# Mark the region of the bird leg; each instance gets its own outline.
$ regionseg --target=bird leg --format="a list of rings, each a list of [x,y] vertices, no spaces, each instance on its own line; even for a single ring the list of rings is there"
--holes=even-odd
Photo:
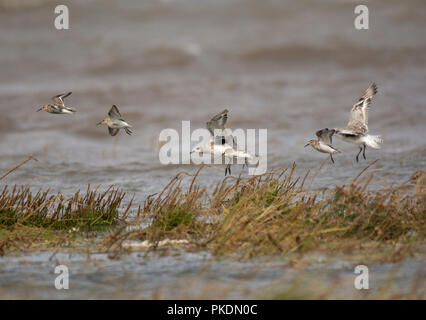
[[[245,163],[243,165],[243,169],[246,167],[248,167],[248,160],[246,156],[245,158]]]
[[[366,161],[365,149],[366,151],[366,146],[364,143],[363,147],[364,145],[363,152],[363,157]]]
[[[356,157],[356,161],[359,162],[359,156],[363,149],[363,148],[361,145],[360,148],[359,152]]]
[[[226,165],[225,170],[225,176],[226,176],[228,171],[229,171],[229,175],[231,175],[231,164],[230,163]]]
[[[333,164],[334,164],[334,160],[331,153],[330,152],[330,157]]]

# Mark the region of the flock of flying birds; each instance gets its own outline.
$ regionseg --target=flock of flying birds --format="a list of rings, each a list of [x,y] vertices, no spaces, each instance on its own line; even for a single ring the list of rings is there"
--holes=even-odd
[[[109,132],[111,136],[115,136],[120,129],[124,129],[126,133],[130,135],[133,132],[129,129],[133,127],[125,121],[122,117],[116,105],[113,105],[108,113],[108,116],[106,117],[100,122],[96,125],[100,125],[104,124],[107,125]],[[72,114],[77,111],[73,108],[69,107],[64,104],[64,99],[72,94],[72,92],[69,92],[65,94],[60,94],[52,97],[53,104],[46,104],[41,107],[37,112],[42,110],[54,114]]]
[[[332,144],[332,138],[334,134],[345,141],[359,146],[359,151],[356,157],[356,161],[359,162],[359,156],[362,152],[364,159],[366,159],[365,151],[367,146],[378,150],[383,140],[379,135],[368,135],[368,113],[372,98],[377,92],[377,86],[373,83],[367,89],[364,94],[353,106],[350,113],[349,121],[345,128],[323,129],[316,132],[317,140],[310,140],[304,147],[310,146],[320,152],[330,154],[330,159],[334,164],[333,154],[340,153]],[[225,170],[225,176],[231,173],[231,165],[236,158],[244,159],[244,165],[248,166],[248,161],[257,157],[239,149],[235,138],[226,127],[228,116],[228,111],[226,108],[206,123],[207,128],[211,135],[210,140],[206,142],[201,142],[192,149],[191,153],[207,153],[216,156],[221,156],[226,165]],[[111,136],[115,136],[120,129],[124,129],[126,133],[130,135],[132,126],[123,119],[116,105],[113,105],[109,111],[108,116],[96,125],[106,125]],[[65,105],[64,99],[73,93],[69,92],[65,94],[60,94],[52,98],[53,103],[44,105],[37,111],[45,111],[54,114],[74,114],[76,110]]]
[[[318,131],[316,133],[318,140],[310,140],[306,146],[310,145],[319,152],[329,153],[332,161],[334,164],[333,154],[341,152],[332,146],[332,136],[336,135],[344,141],[355,144],[359,146],[359,151],[356,157],[356,161],[358,162],[360,153],[363,152],[363,158],[366,159],[365,151],[367,146],[378,150],[383,140],[379,135],[368,135],[368,113],[372,98],[377,92],[377,85],[374,83],[369,86],[365,92],[353,106],[351,110],[349,121],[345,128],[340,128],[330,129],[326,128]]]

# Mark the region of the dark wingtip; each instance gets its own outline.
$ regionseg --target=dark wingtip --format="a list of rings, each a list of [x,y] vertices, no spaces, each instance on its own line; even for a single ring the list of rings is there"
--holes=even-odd
[[[376,94],[378,90],[377,87],[377,86],[375,82],[374,81],[371,85],[372,89],[373,89],[373,93]]]

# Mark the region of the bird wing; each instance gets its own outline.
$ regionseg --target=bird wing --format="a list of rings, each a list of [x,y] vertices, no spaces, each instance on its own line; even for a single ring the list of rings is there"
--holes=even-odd
[[[63,108],[71,112],[76,112],[77,110],[73,108],[69,107],[65,107],[65,105]]]
[[[357,103],[355,103],[351,110],[349,121],[345,129],[352,130],[358,132],[364,133],[368,132],[368,113],[371,102],[372,97],[377,93],[377,87],[375,83],[372,83],[365,92],[363,96],[359,99]]]
[[[346,136],[356,136],[360,134],[352,130],[344,129],[333,129],[335,130],[335,134]]]
[[[221,135],[216,135],[218,136],[214,136],[214,145],[225,145],[226,143],[226,137]]]
[[[69,92],[65,94],[60,94],[53,97],[52,96],[52,101],[53,101],[55,105],[64,107],[65,106],[64,103],[63,99],[64,99],[73,93],[71,92]]]
[[[108,113],[109,117],[112,119],[118,119],[124,121],[122,118],[122,117],[116,105],[113,105]]]
[[[225,129],[225,125],[227,121],[228,117],[227,115],[228,111],[227,108],[220,113],[216,115],[210,120],[206,123],[208,129],[212,136],[214,136],[214,130],[217,129]]]
[[[332,145],[332,137],[335,132],[337,132],[333,129],[330,129],[327,128],[323,129],[322,129],[316,132],[316,136],[320,139],[319,140],[326,144],[330,146]]]
[[[109,134],[112,136],[114,136],[118,133],[119,129],[117,128],[112,128],[108,127]]]

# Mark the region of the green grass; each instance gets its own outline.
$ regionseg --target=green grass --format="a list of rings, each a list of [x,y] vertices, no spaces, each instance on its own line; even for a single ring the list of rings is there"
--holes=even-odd
[[[68,247],[75,242],[77,233],[106,230],[119,224],[120,221],[124,221],[130,208],[131,202],[123,212],[119,214],[119,208],[125,194],[119,190],[109,189],[101,193],[97,189],[91,190],[89,186],[86,193],[82,195],[79,190],[72,197],[66,197],[60,193],[55,195],[49,195],[49,190],[32,193],[28,187],[11,187],[5,186],[0,194],[0,255],[16,250],[29,250],[33,248],[48,247],[52,248],[63,247]]]
[[[78,190],[72,197],[66,198],[62,194],[52,195],[48,195],[48,190],[43,192],[39,191],[35,195],[31,193],[28,187],[14,187],[10,189],[6,185],[0,195],[0,228],[10,227],[17,224],[36,227],[47,228],[58,230],[67,230],[73,228],[77,228],[90,231],[95,229],[115,225],[118,220],[118,208],[125,194],[117,190],[109,190],[102,192],[88,188],[87,193],[82,196]]]
[[[216,256],[231,256],[241,258],[275,255],[288,256],[296,254],[300,255],[313,250],[324,250],[328,253],[351,252],[376,258],[382,261],[397,261],[420,252],[425,243],[426,227],[425,202],[406,190],[397,187],[371,191],[368,187],[373,177],[358,179],[368,167],[347,184],[319,191],[306,188],[304,184],[308,174],[302,179],[293,177],[295,166],[288,169],[279,169],[265,174],[244,179],[227,177],[211,192],[196,183],[196,179],[202,167],[194,174],[182,172],[175,176],[161,192],[146,199],[132,218],[128,216],[132,201],[119,215],[119,208],[125,194],[121,191],[110,189],[103,192],[87,189],[86,193],[76,192],[71,198],[60,194],[50,195],[48,190],[31,193],[28,187],[5,187],[0,194],[0,248],[12,248],[11,242],[29,238],[19,230],[35,230],[43,235],[49,230],[62,236],[78,231],[109,230],[103,240],[102,248],[107,250],[120,248],[124,240],[148,240],[154,243],[166,239],[186,239],[196,248],[207,251]],[[191,180],[188,188],[182,188],[183,182],[188,176]]]
[[[259,256],[301,254],[314,250],[324,250],[336,252],[360,251],[370,255],[373,251],[386,252],[380,259],[399,260],[416,252],[424,243],[426,232],[426,220],[424,204],[413,195],[396,187],[380,190],[369,190],[368,186],[373,177],[363,179],[355,178],[350,183],[321,191],[305,189],[304,184],[305,179],[293,178],[295,166],[287,170],[280,169],[263,175],[236,180],[224,179],[211,194],[196,184],[197,173],[192,175],[190,187],[185,191],[180,186],[187,173],[178,174],[156,198],[150,198],[146,201],[137,219],[127,221],[129,227],[148,223],[149,227],[116,230],[105,242],[107,248],[111,248],[118,239],[133,239],[157,241],[168,238],[179,239],[186,238],[199,247],[209,250],[213,255],[220,256],[226,255],[248,258]]]
[[[170,212],[163,214],[159,215],[153,222],[150,228],[158,228],[164,231],[171,231],[181,226],[186,227],[195,222],[195,214],[190,211],[180,208],[175,208]]]

